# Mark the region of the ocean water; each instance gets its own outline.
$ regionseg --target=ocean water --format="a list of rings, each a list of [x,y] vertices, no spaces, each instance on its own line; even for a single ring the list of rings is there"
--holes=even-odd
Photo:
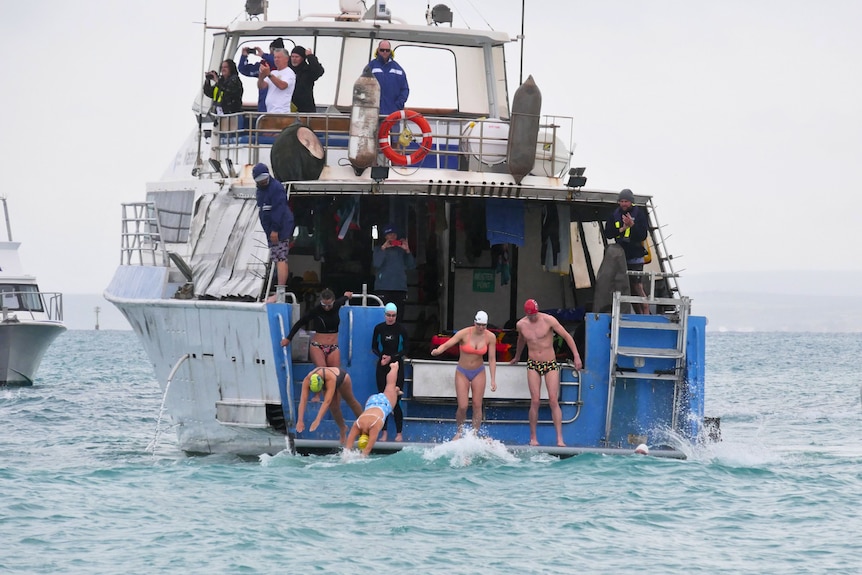
[[[862,407],[860,401],[862,334],[715,333],[707,345],[707,415],[721,417],[723,442],[693,449],[683,461],[645,457],[585,455],[563,460],[548,456],[511,455],[498,445],[472,439],[361,460],[339,456],[237,458],[229,456],[184,456],[166,432],[151,452],[161,396],[147,360],[130,331],[70,331],[57,340],[46,356],[34,388],[0,389],[0,573],[376,573],[517,574],[540,573],[862,573]]]

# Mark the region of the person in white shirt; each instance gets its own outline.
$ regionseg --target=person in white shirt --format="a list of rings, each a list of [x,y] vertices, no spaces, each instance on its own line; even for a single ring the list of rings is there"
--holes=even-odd
[[[284,49],[274,49],[274,55],[275,69],[270,68],[265,61],[261,62],[258,79],[258,89],[267,88],[265,103],[267,113],[290,113],[292,97],[295,88],[296,78],[294,71],[289,67],[289,53]]]

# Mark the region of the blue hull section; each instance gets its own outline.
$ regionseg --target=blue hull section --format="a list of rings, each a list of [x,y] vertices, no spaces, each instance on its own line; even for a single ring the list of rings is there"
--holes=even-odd
[[[676,360],[671,358],[641,358],[619,357],[616,365],[617,377],[611,382],[611,316],[607,314],[588,314],[586,321],[585,369],[579,373],[569,366],[562,367],[560,399],[565,444],[575,450],[632,450],[639,442],[653,446],[672,445],[675,438],[683,437],[692,442],[700,435],[703,419],[704,395],[705,317],[690,317],[687,326],[684,375],[678,381],[643,379],[652,375],[674,373]],[[450,440],[456,433],[455,422],[454,361],[415,360],[407,365],[405,387],[401,402],[405,418],[403,434],[405,443],[428,444]],[[505,377],[514,378],[514,388],[494,394],[487,389],[484,403],[485,415],[481,433],[511,446],[526,446],[529,442],[529,397],[524,363],[514,366],[498,362],[498,386]],[[376,358],[371,351],[371,335],[375,325],[384,319],[382,307],[342,307],[339,342],[343,368],[350,372],[355,397],[363,405],[368,396],[377,392],[374,375]],[[677,343],[676,334],[653,326],[643,328],[630,328],[620,333],[620,346],[675,349]],[[337,445],[338,428],[328,414],[316,432],[305,432],[297,436],[297,447],[311,450]],[[547,399],[543,399],[539,406],[537,437],[541,446],[556,446],[556,436]],[[314,367],[309,363],[295,363],[286,358],[292,380],[290,401],[298,402],[303,378]],[[415,378],[431,378],[452,392],[433,395],[418,390],[427,388],[426,383]],[[623,316],[627,320],[649,324],[668,323],[666,316]],[[320,403],[309,403],[306,412],[306,424],[315,418]],[[349,426],[354,419],[346,403],[340,405]],[[283,396],[285,413],[290,413],[288,397]],[[394,434],[394,422],[390,419],[390,434]],[[383,452],[394,447],[381,444]],[[281,336],[274,333],[274,345]],[[609,407],[612,386],[613,402]],[[276,319],[270,325],[279,326]]]

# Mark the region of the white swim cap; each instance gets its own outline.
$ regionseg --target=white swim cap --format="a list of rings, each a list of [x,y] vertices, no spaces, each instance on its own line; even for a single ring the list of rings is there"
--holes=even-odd
[[[644,455],[648,455],[649,453],[649,449],[647,445],[642,443],[638,445],[635,449],[634,453],[637,454]]]

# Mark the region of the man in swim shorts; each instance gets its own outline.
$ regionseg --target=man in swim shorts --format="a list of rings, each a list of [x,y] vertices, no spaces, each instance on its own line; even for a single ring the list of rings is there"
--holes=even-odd
[[[560,373],[553,345],[554,332],[561,336],[572,351],[575,368],[579,370],[583,367],[579,353],[572,337],[553,316],[540,312],[536,300],[530,299],[525,302],[524,308],[526,315],[517,322],[518,340],[515,354],[510,364],[519,362],[525,343],[528,351],[527,370],[528,384],[531,398],[529,411],[530,445],[539,445],[536,434],[540,397],[541,381],[544,376],[549,398],[549,404],[556,433],[558,446],[565,446],[562,434],[562,415],[559,403]]]
[[[370,454],[387,417],[392,413],[393,407],[397,403],[400,390],[396,385],[400,364],[394,362],[386,378],[386,385],[383,392],[371,395],[366,402],[364,411],[359,415],[351,428],[345,445],[345,449],[351,449],[358,437],[360,441],[360,450],[364,456]]]

